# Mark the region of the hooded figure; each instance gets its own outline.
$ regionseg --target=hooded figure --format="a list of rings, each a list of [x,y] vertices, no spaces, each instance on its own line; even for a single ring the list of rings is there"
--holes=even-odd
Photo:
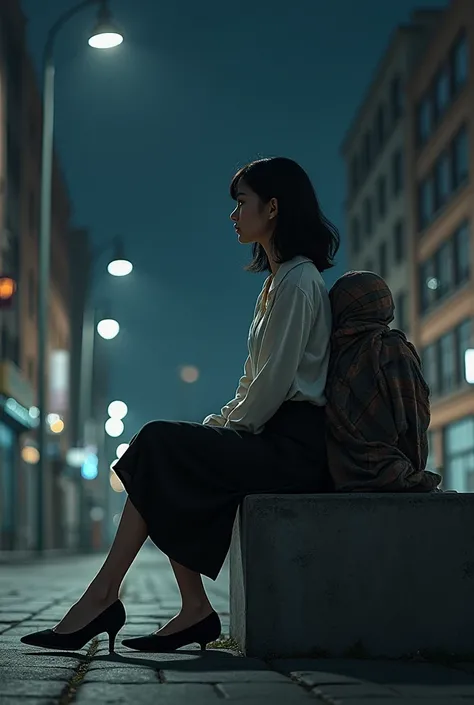
[[[395,310],[392,294],[382,277],[370,272],[349,272],[336,281],[330,292],[333,320],[330,361],[326,391],[327,445],[329,469],[336,491],[383,492],[428,492],[434,490],[442,479],[439,475],[425,471],[428,453],[427,432],[430,421],[429,389],[422,376],[419,355],[401,331],[389,329]]]

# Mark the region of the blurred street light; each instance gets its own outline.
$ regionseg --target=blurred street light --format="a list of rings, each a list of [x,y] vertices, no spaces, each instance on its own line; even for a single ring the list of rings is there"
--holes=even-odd
[[[111,340],[117,336],[120,330],[120,325],[116,320],[112,319],[104,319],[99,321],[97,325],[97,331],[101,337],[107,340]]]
[[[61,14],[48,32],[43,55],[43,99],[42,122],[41,177],[39,239],[38,310],[37,320],[38,330],[38,363],[37,367],[39,424],[39,457],[38,472],[36,550],[41,553],[44,547],[44,512],[45,474],[47,450],[47,431],[45,421],[48,399],[47,391],[49,314],[50,273],[51,253],[51,216],[54,137],[54,101],[55,79],[54,49],[56,37],[64,25],[77,14],[88,6],[97,5],[99,9],[96,26],[89,39],[90,46],[98,48],[110,48],[123,42],[123,36],[112,23],[107,0],[83,0]]]
[[[117,447],[116,452],[117,459],[120,459],[125,453],[128,449],[130,445],[126,443],[122,443]]]
[[[107,268],[109,273],[113,276],[119,277],[126,276],[132,272],[133,266],[131,262],[122,258],[121,260],[114,260],[110,262]]]
[[[21,452],[21,456],[24,462],[28,464],[32,464],[34,465],[38,463],[39,459],[39,452],[37,448],[33,446],[27,445],[23,447]]]
[[[189,384],[193,384],[198,380],[199,376],[199,371],[197,367],[190,365],[185,365],[180,368],[180,377],[182,381]]]
[[[108,407],[108,412],[109,416],[113,419],[117,419],[122,420],[126,416],[128,412],[128,407],[123,401],[117,400],[110,403]]]
[[[115,418],[108,418],[105,424],[105,430],[108,435],[112,437],[118,437],[123,434],[124,429],[124,425],[121,419]]]
[[[111,488],[116,492],[123,492],[125,488],[124,487],[120,479],[114,471],[112,470],[110,473],[110,477],[109,479]]]

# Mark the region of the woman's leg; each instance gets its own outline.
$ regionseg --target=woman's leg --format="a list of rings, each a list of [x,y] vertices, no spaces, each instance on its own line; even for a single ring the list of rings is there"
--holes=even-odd
[[[58,633],[66,633],[76,631],[84,626],[118,598],[120,587],[126,574],[147,536],[147,530],[146,525],[141,516],[129,500],[127,499],[116,535],[106,560],[80,600],[75,603],[63,619],[55,628]]]
[[[177,632],[187,628],[200,621],[212,613],[213,609],[204,588],[201,575],[185,567],[170,559],[170,562],[177,581],[182,603],[181,611],[157,632],[161,635],[165,635]]]

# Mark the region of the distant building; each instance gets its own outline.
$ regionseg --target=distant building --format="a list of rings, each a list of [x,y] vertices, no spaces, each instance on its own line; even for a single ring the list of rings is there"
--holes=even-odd
[[[432,413],[429,466],[443,468],[444,486],[462,491],[474,491],[474,387],[465,381],[465,350],[474,346],[474,185],[474,16],[472,0],[453,0],[446,10],[415,11],[411,23],[396,30],[343,145],[348,177],[347,224],[350,268],[375,270],[386,279],[394,294],[396,309],[395,325],[407,332],[422,356],[424,374],[431,389]]]
[[[432,392],[431,450],[433,465],[443,466],[445,486],[464,491],[474,491],[474,387],[467,384],[465,377],[465,350],[474,346],[474,238],[473,232],[474,194],[474,10],[472,0],[454,0],[444,15],[422,57],[415,67],[408,86],[407,105],[409,136],[407,143],[407,193],[409,198],[408,221],[412,234],[410,257],[410,277],[412,292],[410,317],[413,340],[422,354],[424,373]]]
[[[407,115],[405,100],[405,87],[413,67],[433,27],[439,20],[440,12],[431,10],[414,12],[411,24],[397,28],[393,34],[388,48],[381,60],[371,83],[343,142],[342,151],[347,167],[346,227],[348,246],[348,257],[350,269],[375,271],[386,279],[393,292],[396,306],[395,325],[409,334],[410,325],[408,301],[411,293],[408,258],[409,250],[406,161]]]
[[[25,43],[25,20],[18,0],[2,0],[0,7],[0,273],[10,275],[17,283],[17,292],[11,309],[0,311],[0,549],[34,548],[36,540],[37,440],[34,425],[34,407],[37,402],[37,374],[38,242],[40,190],[42,111],[41,97]],[[70,200],[56,159],[53,168],[51,246],[50,328],[48,358],[49,413],[57,414],[64,421],[64,431],[49,436],[47,475],[45,485],[46,548],[64,546],[65,495],[72,490],[63,472],[65,456],[70,444],[69,429],[70,304],[71,300],[68,241],[70,223]]]

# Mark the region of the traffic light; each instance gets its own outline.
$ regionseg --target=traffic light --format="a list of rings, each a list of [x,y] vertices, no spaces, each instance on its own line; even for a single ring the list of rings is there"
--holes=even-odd
[[[11,307],[13,301],[17,286],[15,280],[8,276],[0,276],[0,309],[6,309]]]

